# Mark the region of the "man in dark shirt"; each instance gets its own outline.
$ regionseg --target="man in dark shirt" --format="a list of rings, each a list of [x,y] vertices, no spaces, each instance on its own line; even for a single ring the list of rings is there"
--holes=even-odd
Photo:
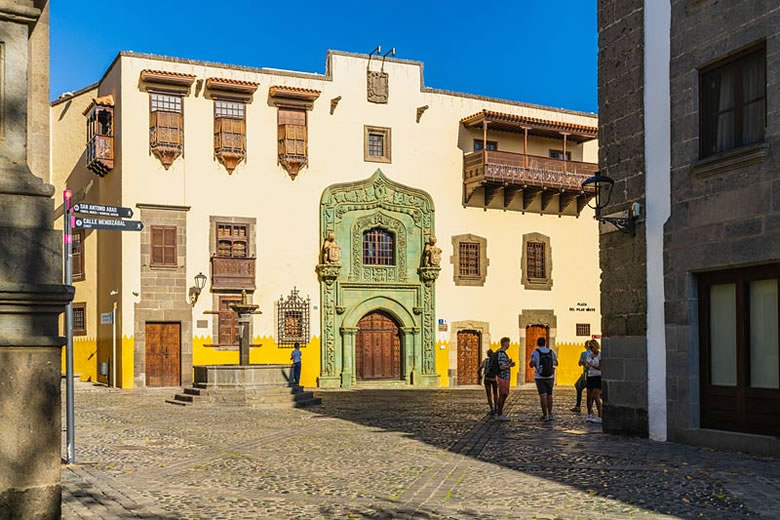
[[[501,421],[510,421],[509,417],[505,416],[503,412],[504,405],[509,392],[509,384],[511,371],[511,367],[515,366],[515,362],[511,360],[506,352],[510,343],[510,339],[504,336],[501,340],[501,347],[495,354],[498,358],[498,362],[500,371],[497,377],[498,389],[499,396],[496,408],[497,417],[496,420]]]

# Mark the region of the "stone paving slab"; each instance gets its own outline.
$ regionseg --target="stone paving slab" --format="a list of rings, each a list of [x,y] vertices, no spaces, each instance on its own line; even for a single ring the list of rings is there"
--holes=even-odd
[[[780,461],[608,435],[579,416],[565,411],[573,405],[573,390],[556,389],[558,420],[550,424],[538,421],[538,399],[534,391],[513,391],[508,404],[509,423],[496,423],[487,414],[482,390],[368,390],[319,392],[324,404],[313,410],[258,410],[235,408],[177,407],[164,403],[167,393],[143,391],[76,393],[77,461],[90,463],[63,467],[63,517],[67,519],[372,519],[393,518],[430,519],[558,518],[562,519],[675,518],[780,518]]]

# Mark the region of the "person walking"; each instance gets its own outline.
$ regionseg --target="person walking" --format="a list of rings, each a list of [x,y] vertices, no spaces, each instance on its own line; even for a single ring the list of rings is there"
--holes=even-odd
[[[555,368],[558,364],[557,356],[546,344],[546,338],[540,337],[537,341],[537,347],[532,354],[530,363],[530,367],[535,368],[535,381],[540,398],[540,404],[542,411],[541,421],[550,421],[555,420],[552,413],[553,397],[552,397],[555,373]]]
[[[301,367],[301,359],[302,353],[300,349],[300,343],[294,343],[294,348],[291,354],[290,358],[292,362],[292,367],[291,371],[290,382],[297,385],[300,381]]]
[[[591,340],[589,345],[590,347],[590,353],[586,361],[587,373],[587,413],[586,422],[602,423],[601,382],[601,356],[599,343],[595,340]],[[597,410],[597,416],[593,416],[592,409],[595,403]]]
[[[584,343],[584,350],[579,357],[578,366],[582,367],[582,372],[574,385],[576,392],[576,405],[570,410],[577,414],[581,413],[581,406],[582,396],[587,384],[587,368],[585,364],[590,353],[590,347],[589,349],[590,339]]]
[[[487,349],[487,356],[482,362],[478,371],[480,377],[484,382],[487,399],[490,410],[489,414],[492,416],[495,414],[495,407],[498,403],[498,392],[496,378],[499,371],[497,361],[492,349]]]
[[[509,393],[509,386],[511,371],[511,367],[515,366],[515,362],[510,359],[506,351],[509,346],[511,340],[507,337],[503,337],[500,342],[502,347],[493,355],[497,357],[497,362],[499,371],[496,377],[498,392],[498,403],[496,406],[497,421],[508,421],[511,419],[503,414],[504,405]]]

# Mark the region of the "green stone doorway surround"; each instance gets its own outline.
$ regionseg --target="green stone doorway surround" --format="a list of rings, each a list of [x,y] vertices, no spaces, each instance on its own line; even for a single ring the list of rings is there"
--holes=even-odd
[[[355,338],[359,320],[372,311],[385,311],[397,321],[401,330],[402,377],[408,384],[417,386],[436,385],[438,381],[435,363],[435,282],[440,270],[439,266],[423,267],[424,246],[434,233],[434,210],[432,198],[426,192],[392,182],[378,169],[370,178],[357,182],[333,185],[325,189],[321,198],[320,231],[323,244],[331,232],[335,235],[335,242],[343,251],[338,262],[321,258],[317,268],[321,289],[321,373],[317,384],[323,388],[352,387],[355,383]],[[363,232],[378,227],[392,234],[394,246],[394,265],[363,265]]]

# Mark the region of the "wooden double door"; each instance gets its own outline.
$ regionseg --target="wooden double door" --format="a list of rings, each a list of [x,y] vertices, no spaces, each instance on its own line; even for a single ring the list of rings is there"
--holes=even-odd
[[[541,325],[526,326],[525,364],[525,382],[534,382],[535,378],[535,370],[529,366],[532,354],[537,347],[537,342],[539,338],[545,338],[549,345],[548,327]]]
[[[401,343],[398,325],[390,316],[380,311],[375,311],[364,316],[359,322],[356,336],[355,357],[356,378],[360,380],[395,379],[401,379]]]
[[[479,384],[478,374],[480,362],[480,356],[481,336],[480,332],[472,330],[462,330],[457,333],[457,354],[458,358],[457,371],[457,385],[466,385]]]
[[[145,326],[145,350],[146,386],[153,387],[179,386],[181,369],[180,365],[181,341],[181,323],[163,323],[147,322]]]

